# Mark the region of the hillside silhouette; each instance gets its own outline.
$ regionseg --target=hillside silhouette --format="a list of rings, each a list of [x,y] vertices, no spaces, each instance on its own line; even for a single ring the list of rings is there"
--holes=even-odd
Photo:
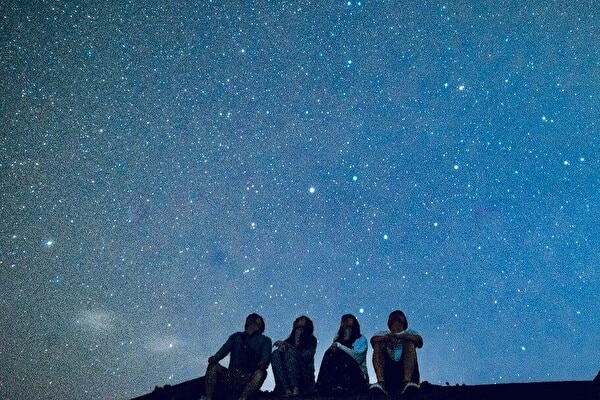
[[[327,399],[350,400],[374,400],[378,399],[403,400],[535,400],[600,400],[600,372],[592,381],[561,381],[518,383],[443,386],[423,382],[420,389],[414,395],[409,398],[401,396],[374,396],[370,394],[340,397],[328,397],[316,395],[304,396],[296,396],[294,400],[312,400]],[[179,384],[156,387],[152,392],[132,399],[133,400],[198,400],[204,393],[204,378],[200,377]],[[256,400],[274,400],[285,398],[272,392],[260,392],[255,396]]]

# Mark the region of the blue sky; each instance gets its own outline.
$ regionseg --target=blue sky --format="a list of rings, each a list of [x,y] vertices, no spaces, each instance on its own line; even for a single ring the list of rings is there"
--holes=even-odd
[[[2,98],[0,128],[0,268],[1,340],[0,396],[4,398],[128,398],[203,375],[207,360],[252,311],[265,316],[266,334],[274,340],[286,337],[296,316],[305,314],[314,320],[318,340],[317,365],[337,329],[341,314],[355,313],[366,336],[384,328],[389,312],[400,307],[426,343],[419,353],[422,379],[437,384],[591,380],[600,368],[594,348],[600,348],[598,256],[600,73],[600,20],[592,3],[555,1],[503,2],[362,1],[336,2],[162,2],[150,0],[88,4],[59,1],[9,2],[2,5],[0,64]],[[263,388],[272,389],[272,374]]]

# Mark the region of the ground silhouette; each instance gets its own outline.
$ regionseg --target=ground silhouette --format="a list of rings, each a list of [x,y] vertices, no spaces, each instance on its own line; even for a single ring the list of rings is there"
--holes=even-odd
[[[594,380],[586,381],[562,381],[494,384],[442,386],[423,382],[420,389],[410,398],[399,396],[389,396],[389,400],[538,400],[600,400],[600,371]],[[150,393],[137,397],[131,400],[197,400],[204,394],[204,378],[200,377],[179,384],[157,387]],[[317,400],[326,399],[349,400],[370,400],[385,399],[385,396],[361,395],[334,397],[326,397],[317,395],[297,396],[293,400]],[[255,396],[255,400],[276,400],[285,398],[273,392],[260,392]]]

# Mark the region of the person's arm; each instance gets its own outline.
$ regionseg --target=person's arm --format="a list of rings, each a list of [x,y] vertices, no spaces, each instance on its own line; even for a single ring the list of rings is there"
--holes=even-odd
[[[301,359],[305,362],[305,363],[310,365],[314,365],[314,358],[316,351],[317,343],[316,339],[313,341],[311,341],[310,345],[300,352],[299,351]]]
[[[275,346],[278,350],[283,351],[284,351],[289,344],[286,341],[282,340],[277,340],[273,345],[274,348]]]
[[[391,334],[384,331],[381,331],[374,334],[371,339],[370,342],[373,347],[379,344],[383,344],[387,343],[390,339]]]
[[[228,339],[216,353],[208,359],[209,364],[215,364],[217,363],[224,358],[229,354],[232,348],[233,344],[233,339],[234,335],[231,335]]]
[[[405,330],[395,335],[398,339],[403,340],[408,340],[414,343],[415,347],[418,348],[422,348],[423,346],[423,340],[421,336],[415,331],[409,330]]]
[[[271,357],[271,351],[272,343],[271,339],[265,336],[264,338],[265,338],[264,342],[261,347],[261,355],[260,360],[258,364],[258,369],[265,370],[267,369],[270,363]]]
[[[328,349],[331,350],[336,350],[338,348],[338,344],[337,339],[338,341],[338,336],[336,335],[333,339],[332,343]]]
[[[368,349],[368,343],[365,337],[361,335],[358,339],[355,340],[353,344],[353,348],[346,347],[338,342],[336,347],[344,351],[356,360],[360,364],[363,360]]]

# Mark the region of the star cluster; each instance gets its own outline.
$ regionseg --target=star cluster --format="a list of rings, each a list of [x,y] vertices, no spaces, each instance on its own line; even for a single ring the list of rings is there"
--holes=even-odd
[[[231,332],[242,329],[245,315],[256,311],[266,318],[266,334],[275,340],[287,337],[294,318],[305,313],[313,319],[318,340],[317,366],[344,313],[356,314],[367,337],[384,328],[390,311],[401,307],[426,343],[419,353],[422,379],[434,383],[481,383],[592,379],[600,367],[594,348],[600,348],[599,210],[600,190],[600,47],[600,15],[590,2],[284,1],[129,1],[77,2],[42,0],[34,2],[7,1],[1,6],[0,89],[0,309],[0,398],[129,398],[203,375],[208,360]],[[263,388],[272,389],[272,374]]]

